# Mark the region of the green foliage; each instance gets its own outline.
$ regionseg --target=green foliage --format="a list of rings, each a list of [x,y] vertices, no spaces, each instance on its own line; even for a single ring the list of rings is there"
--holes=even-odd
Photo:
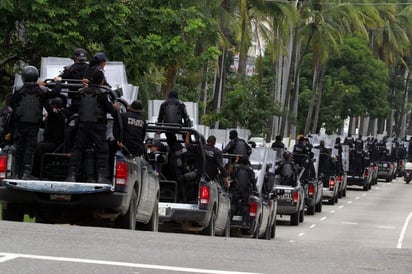
[[[275,110],[272,97],[266,86],[259,85],[257,77],[245,77],[235,76],[229,80],[224,99],[224,106],[218,116],[223,128],[232,127],[241,127],[251,129],[252,135],[261,136],[267,132],[267,126]]]

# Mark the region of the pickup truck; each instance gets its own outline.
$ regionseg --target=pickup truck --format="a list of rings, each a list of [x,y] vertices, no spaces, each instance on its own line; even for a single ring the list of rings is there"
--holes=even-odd
[[[160,187],[159,218],[160,229],[164,231],[179,230],[195,232],[200,232],[212,236],[219,235],[230,236],[230,199],[229,194],[225,189],[221,182],[216,180],[210,180],[205,172],[205,152],[204,148],[205,140],[203,136],[196,130],[192,128],[182,127],[175,124],[148,124],[147,133],[152,136],[158,142],[162,143],[163,147],[164,161],[159,164]],[[176,144],[182,147],[182,150],[190,152],[190,148],[194,148],[196,152],[191,152],[193,157],[183,157],[183,166],[195,172],[196,176],[190,182],[190,193],[185,201],[181,199],[183,188],[180,181],[172,175],[171,171],[174,167],[173,158],[177,151],[173,151],[169,146],[170,140],[175,138]],[[182,137],[190,133],[190,144],[185,144],[186,140]],[[187,174],[191,171],[186,170]]]
[[[275,237],[276,231],[276,223],[277,201],[275,197],[271,192],[274,182],[276,156],[276,152],[271,149],[262,147],[253,148],[250,157],[250,162],[255,174],[257,192],[256,195],[262,199],[262,208],[260,216],[258,218],[260,225],[256,235],[259,238],[263,238],[269,240]]]
[[[11,149],[7,152],[0,153],[0,172],[2,176],[0,183],[0,201],[2,205],[2,215],[4,220],[23,221],[23,215],[27,214],[38,222],[53,223],[64,223],[94,225],[110,225],[134,230],[137,226],[154,231],[158,231],[158,214],[159,180],[149,164],[142,158],[130,158],[120,151],[117,152],[113,160],[114,168],[110,184],[95,182],[96,178],[83,177],[87,174],[95,174],[95,170],[87,169],[95,166],[93,150],[88,152],[89,157],[85,157],[85,161],[94,162],[90,165],[84,165],[82,177],[86,180],[75,182],[68,182],[64,181],[67,175],[69,157],[64,153],[48,153],[43,156],[41,165],[40,178],[25,180],[11,178],[14,172],[13,159],[13,150]]]
[[[304,154],[294,153],[293,157],[295,162],[305,169],[301,180],[304,188],[305,194],[305,205],[307,209],[307,215],[313,215],[317,212],[322,212],[322,207],[323,185],[322,181],[317,178],[317,173],[319,162],[319,160],[315,158],[312,159],[309,154]],[[320,150],[314,149],[316,151]]]
[[[362,155],[354,150],[351,150],[349,154],[350,154],[349,163],[349,170],[347,174],[347,185],[350,186],[354,185],[362,187],[364,191],[368,191],[371,187],[372,183],[373,175],[370,164],[370,158],[366,153],[362,152]],[[378,163],[379,172],[380,172],[381,168]],[[380,176],[378,172],[378,177]]]
[[[275,182],[272,191],[277,197],[277,215],[283,216],[284,215],[290,215],[290,224],[296,226],[300,223],[304,221],[305,201],[305,191],[303,186],[301,182],[301,177],[304,171],[304,168],[302,168],[295,182],[294,181],[291,185],[288,181],[287,183],[283,182],[280,175],[275,175]]]
[[[76,182],[66,182],[69,158],[63,144],[54,151],[43,155],[34,173],[41,177],[25,180],[15,179],[14,152],[13,147],[0,153],[0,201],[2,205],[3,220],[22,221],[24,213],[34,217],[36,222],[81,224],[94,225],[106,225],[130,229],[142,228],[157,231],[158,225],[159,179],[149,163],[141,157],[133,157],[124,151],[118,151],[111,155],[109,164],[112,168],[110,176],[110,183],[103,183],[96,181],[97,163],[93,145],[90,145],[84,154],[81,170]],[[81,84],[74,80],[63,80],[62,93],[76,93]],[[108,88],[110,99],[120,102],[124,111],[127,106],[127,102],[118,97],[122,93],[118,90],[114,91]],[[108,123],[108,140],[112,137],[110,127],[113,123],[110,116]],[[53,80],[45,80],[49,87],[54,85]]]

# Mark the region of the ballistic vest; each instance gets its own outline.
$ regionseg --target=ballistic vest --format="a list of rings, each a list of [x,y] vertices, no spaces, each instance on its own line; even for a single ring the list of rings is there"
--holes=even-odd
[[[102,94],[102,89],[95,87],[91,87],[93,88],[88,88],[81,91],[81,98],[79,110],[79,121],[87,123],[106,123],[106,114],[98,100],[98,96]]]
[[[29,89],[28,87],[22,87],[19,92],[20,94],[20,101],[15,108],[15,112],[16,118],[18,122],[36,124],[41,124],[43,117],[42,111],[43,107],[41,103],[41,99],[42,89],[39,87],[33,87],[32,92],[28,93]]]
[[[164,115],[164,122],[167,123],[182,124],[182,114],[180,110],[179,109],[180,102],[178,101],[174,101],[176,102],[167,102],[166,105]]]

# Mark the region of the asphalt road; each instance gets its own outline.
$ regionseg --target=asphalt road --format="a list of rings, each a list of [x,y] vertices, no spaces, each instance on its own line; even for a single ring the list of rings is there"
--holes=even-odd
[[[19,223],[0,221],[0,273],[203,273],[400,273],[412,273],[412,185],[403,184],[403,179],[399,178],[391,183],[381,182],[366,193],[356,186],[348,190],[346,198],[341,199],[333,206],[324,204],[322,213],[311,216],[305,216],[305,222],[297,226],[290,226],[286,217],[279,218],[275,240],[270,241],[241,238],[210,237],[191,234],[142,232],[116,229],[27,223]]]

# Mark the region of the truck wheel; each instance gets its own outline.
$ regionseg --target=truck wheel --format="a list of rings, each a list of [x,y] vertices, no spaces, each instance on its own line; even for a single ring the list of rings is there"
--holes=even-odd
[[[226,238],[229,238],[230,236],[230,232],[231,226],[230,228],[231,220],[231,215],[229,211],[229,215],[228,213],[226,224],[224,229],[223,234]]]
[[[24,216],[24,215],[23,211],[18,208],[15,205],[9,204],[7,206],[3,206],[2,209],[2,219],[8,221],[10,221],[23,222]]]
[[[136,218],[137,200],[137,196],[136,191],[134,188],[131,196],[128,210],[125,215],[122,215],[118,216],[117,220],[118,227],[126,229],[135,230],[136,228]]]
[[[255,230],[254,235],[253,235],[255,239],[259,239],[259,234],[261,223],[261,218],[260,216]]]
[[[215,236],[215,228],[216,214],[214,209],[213,209],[209,223],[209,224],[205,229],[205,233],[210,236]]]
[[[322,212],[322,207],[323,203],[321,199],[315,206],[315,211],[318,212]]]
[[[158,201],[156,201],[153,210],[152,215],[150,220],[147,224],[139,223],[136,224],[136,228],[140,230],[150,231],[154,232],[158,232],[159,225],[158,206]]]
[[[342,196],[345,197],[346,197],[346,190],[347,190],[345,186],[345,190],[344,188]]]
[[[338,203],[339,202],[338,193],[336,193],[335,198],[335,203]]]
[[[335,199],[333,196],[328,202],[329,205],[334,205],[335,203]]]
[[[302,209],[299,214],[299,221],[301,224],[304,220],[304,214],[305,216],[304,212],[305,213],[304,209]]]
[[[299,211],[294,213],[290,216],[290,224],[294,226],[300,225],[299,224],[299,214],[300,212]]]
[[[307,214],[310,215],[314,215],[315,213],[315,205],[312,205],[308,207],[307,210]]]
[[[364,192],[365,191],[368,191],[369,187],[368,184],[365,184],[363,187]]]
[[[271,232],[271,237],[272,239],[275,238],[276,232],[276,218],[275,216],[275,220],[272,227]]]

